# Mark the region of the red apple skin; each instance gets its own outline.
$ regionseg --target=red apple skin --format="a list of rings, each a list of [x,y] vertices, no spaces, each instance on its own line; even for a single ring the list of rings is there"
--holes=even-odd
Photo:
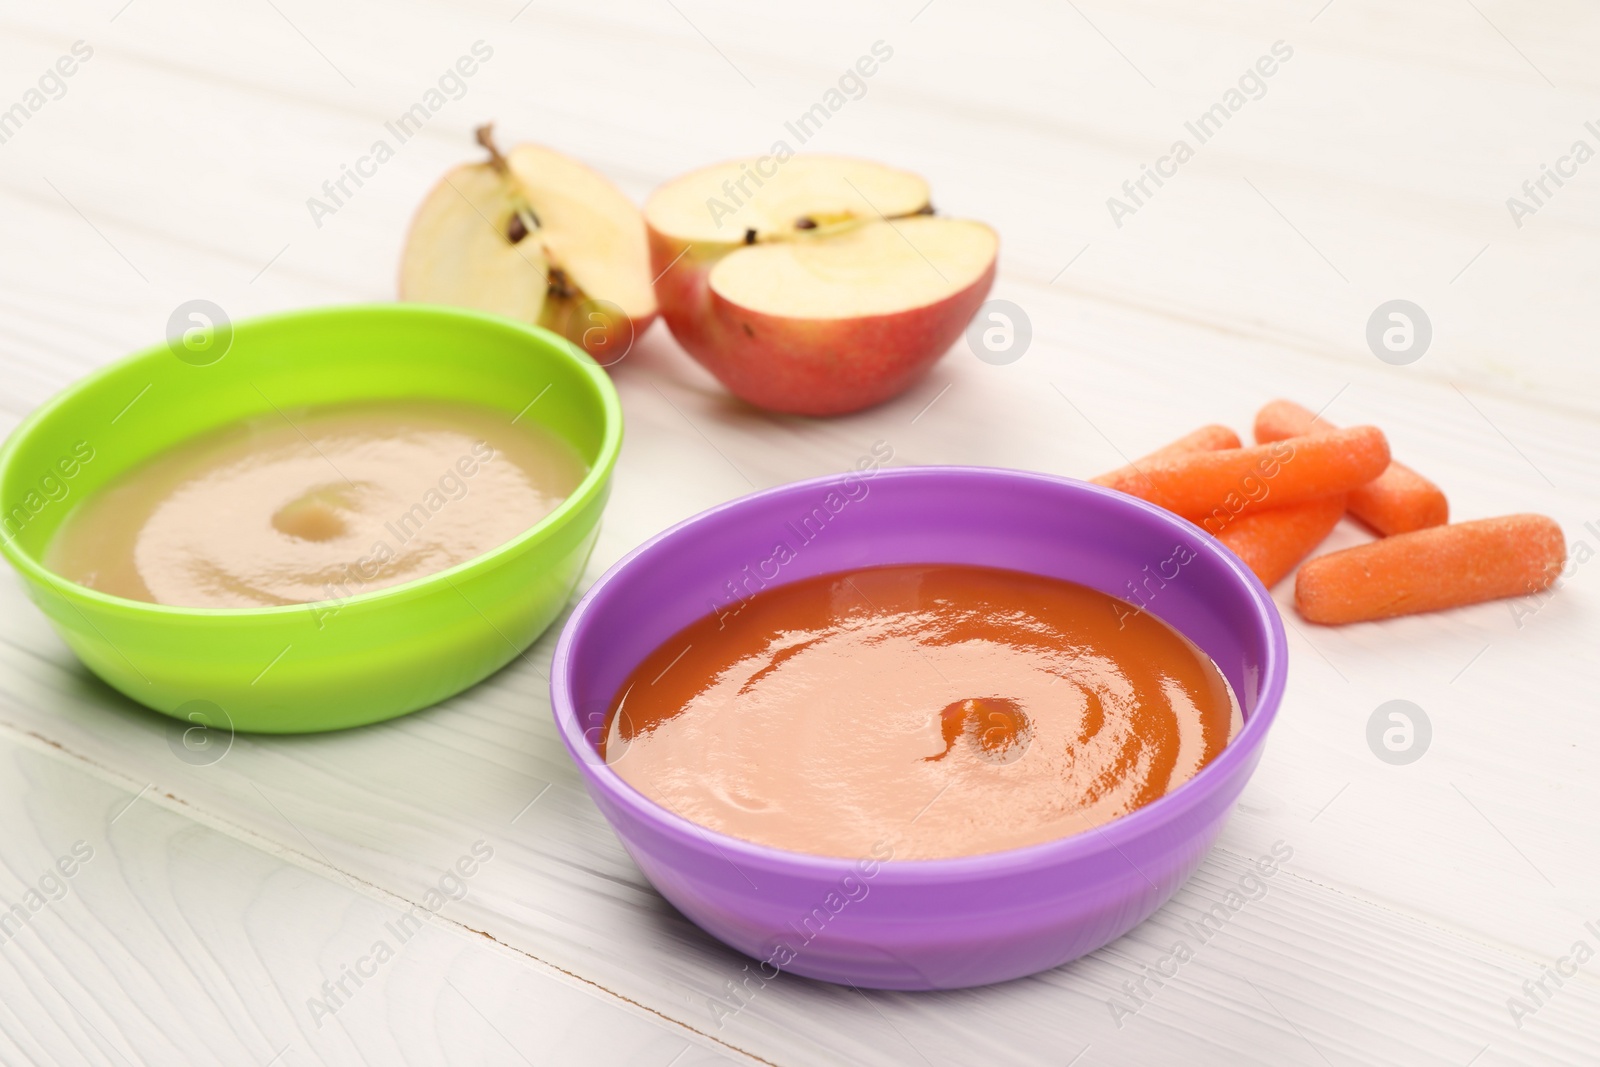
[[[567,337],[573,344],[582,349],[605,369],[612,370],[621,364],[630,350],[656,320],[658,312],[652,312],[638,319],[631,319],[621,314],[614,315],[601,311],[600,321],[592,320],[586,324],[573,317],[564,322],[547,324],[549,328]],[[572,314],[577,315],[582,309],[581,302]]]
[[[732,392],[749,403],[776,412],[812,416],[831,416],[862,410],[896,397],[921,378],[960,336],[987,297],[995,277],[997,259],[968,287],[935,303],[897,313],[851,319],[802,319],[767,315],[735,305],[710,289],[709,275],[716,262],[738,245],[690,246],[650,230],[651,255],[660,312],[677,341]]]
[[[709,273],[719,260],[739,245],[693,245],[661,234],[647,224],[649,250],[659,313],[678,342],[699,360],[699,352],[710,347],[711,337],[702,327],[709,325]]]
[[[626,355],[655,321],[657,314],[652,313],[640,319],[630,320],[624,317],[619,321],[593,327],[581,333],[577,343],[586,350],[588,354],[608,370],[618,366]]]

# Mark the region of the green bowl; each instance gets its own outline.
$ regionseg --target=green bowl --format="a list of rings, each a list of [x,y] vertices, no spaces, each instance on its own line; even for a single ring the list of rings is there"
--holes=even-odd
[[[131,356],[76,383],[31,414],[0,449],[0,550],[23,577],[26,590],[76,655],[108,684],[147,707],[207,726],[276,733],[332,730],[383,720],[436,703],[482,680],[524,651],[562,612],[592,552],[621,440],[621,407],[606,372],[553,333],[497,317],[458,309],[407,304],[379,304],[293,312],[242,322],[216,332],[198,351],[170,341]],[[572,443],[591,468],[575,492],[550,515],[499,548],[435,575],[335,602],[246,609],[208,609],[165,606],[105,595],[52,574],[42,564],[46,547],[72,506],[134,465],[204,431],[280,409],[349,401],[421,397],[479,404],[535,420]]]

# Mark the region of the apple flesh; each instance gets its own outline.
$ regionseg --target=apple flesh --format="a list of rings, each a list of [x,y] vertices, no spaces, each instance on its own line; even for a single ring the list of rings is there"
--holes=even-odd
[[[399,299],[475,308],[550,328],[578,345],[604,365],[616,362],[653,321],[658,309],[651,282],[646,234],[638,208],[606,178],[580,163],[542,146],[523,144],[502,155],[493,141],[491,127],[483,126],[476,134],[490,158],[451,169],[425,197],[413,220],[402,256]]]
[[[999,239],[982,223],[932,216],[927,185],[913,174],[860,160],[803,155],[758,172],[756,162],[724,164],[688,174],[654,192],[644,211],[662,316],[681,345],[740,398],[770,410],[809,415],[842,414],[887,401],[916,382],[959,336],[991,290]]]

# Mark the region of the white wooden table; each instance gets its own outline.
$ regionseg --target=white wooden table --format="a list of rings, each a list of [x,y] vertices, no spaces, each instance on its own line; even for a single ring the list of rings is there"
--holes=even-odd
[[[289,307],[390,297],[404,225],[423,191],[468,149],[472,125],[492,116],[506,140],[539,139],[591,162],[641,200],[655,183],[705,161],[764,151],[877,40],[894,55],[805,147],[879,158],[928,175],[941,210],[992,222],[1004,240],[997,295],[1026,309],[1034,340],[1021,360],[993,367],[959,346],[913,392],[880,409],[831,422],[771,417],[734,404],[657,326],[617,370],[629,432],[591,579],[642,538],[707,506],[759,487],[844,468],[882,439],[900,464],[959,461],[1088,476],[1209,420],[1246,428],[1257,405],[1279,394],[1389,431],[1396,453],[1446,486],[1458,517],[1543,510],[1590,552],[1600,548],[1600,360],[1596,360],[1600,162],[1560,162],[1579,138],[1600,149],[1599,16],[1580,1],[1245,0],[1204,10],[1180,0],[740,4],[736,0],[522,1],[97,0],[45,5],[8,0],[0,17],[0,109],[24,103],[0,150],[0,430],[89,369],[157,339],[176,304],[204,296],[238,317]],[[1599,564],[1584,563],[1547,599],[1337,630],[1310,628],[1284,603],[1294,654],[1288,697],[1265,757],[1218,849],[1164,910],[1123,939],[1067,967],[999,987],[932,995],[860,992],[783,977],[735,1013],[717,1010],[744,961],[685,922],[646,885],[590,803],[552,730],[543,674],[555,635],[473,692],[392,723],[321,737],[239,737],[221,761],[199,766],[175,756],[172,723],[119,698],[79,667],[7,573],[0,588],[0,906],[44,889],[28,922],[0,937],[0,1062],[9,1063],[847,1063],[1588,1064],[1600,1062],[1600,961],[1561,963],[1580,941],[1600,952]],[[494,57],[320,226],[306,205],[479,39]],[[1115,221],[1106,201],[1157,160],[1279,40],[1293,53],[1170,178]],[[1145,978],[1197,916],[1236,888],[1249,860],[1282,842],[1285,870],[1161,986]],[[1367,317],[1395,297],[1426,309],[1434,341],[1419,362],[1392,367],[1367,349]],[[1420,761],[1393,767],[1368,750],[1367,719],[1391,698],[1424,708],[1433,738]],[[374,948],[476,842],[493,856],[383,961]],[[1506,202],[1544,163],[1570,174],[1517,220]],[[34,102],[26,91],[81,39],[93,54]],[[336,1012],[310,1004],[343,979]],[[1509,998],[1546,991],[1515,1017]]]

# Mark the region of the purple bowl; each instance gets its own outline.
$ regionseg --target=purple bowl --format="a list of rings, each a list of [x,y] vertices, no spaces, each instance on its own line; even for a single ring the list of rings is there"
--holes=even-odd
[[[554,653],[551,687],[554,720],[596,803],[646,877],[682,913],[718,939],[756,959],[768,979],[778,970],[839,983],[890,989],[947,989],[993,983],[1049,969],[1094,950],[1129,930],[1165,902],[1202,862],[1254,768],[1284,690],[1287,652],[1282,621],[1264,587],[1234,555],[1196,526],[1148,503],[1091,484],[1037,473],[971,467],[910,467],[808,480],[761,491],[704,512],[656,536],[626,556],[595,584],[574,610]],[[1213,762],[1169,795],[1097,829],[1038,845],[969,857],[911,861],[829,858],[762,846],[701,827],[645,798],[603,763],[596,746],[610,702],[626,677],[659,644],[693,620],[730,606],[738,592],[851,568],[914,562],[986,564],[1075,581],[1126,599],[1140,588],[1150,610],[1188,636],[1218,664],[1243,705],[1244,728]],[[775,576],[759,570],[781,540],[796,550]],[[1171,562],[1179,545],[1193,555],[1180,565]]]

